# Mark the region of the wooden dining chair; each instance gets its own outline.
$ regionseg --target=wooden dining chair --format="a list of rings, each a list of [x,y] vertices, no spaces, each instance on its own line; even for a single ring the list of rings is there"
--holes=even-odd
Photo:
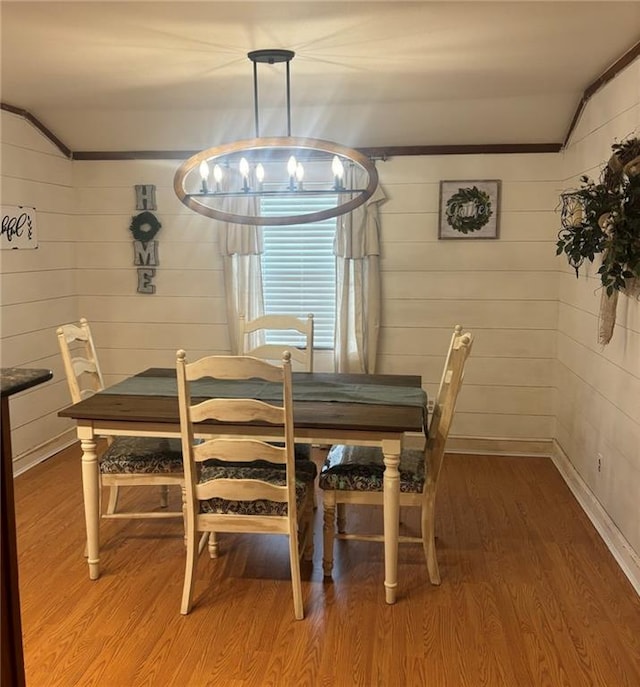
[[[183,511],[167,511],[167,490],[170,485],[180,486],[184,500],[184,477],[181,444],[180,440],[157,437],[123,437],[105,437],[107,445],[104,451],[99,457],[101,484],[111,488],[106,512],[101,514],[103,518],[184,518]],[[89,323],[83,317],[79,323],[66,324],[57,328],[57,336],[72,402],[77,403],[103,389],[104,381]],[[161,486],[160,505],[163,510],[141,511],[117,511],[120,486]]]
[[[241,354],[255,357],[268,361],[280,361],[285,351],[290,351],[292,360],[297,362],[300,369],[305,372],[313,372],[314,366],[314,314],[308,314],[306,319],[286,314],[274,314],[259,317],[248,321],[241,314],[239,322],[239,350]],[[260,332],[262,340],[269,331],[277,333],[282,343],[260,343],[255,346],[251,347],[251,335]],[[312,460],[312,448],[309,444],[297,443],[295,447],[295,460]],[[303,341],[295,342],[301,336]]]
[[[472,348],[473,338],[470,333],[462,334],[461,327],[456,327],[452,337],[441,380],[425,439],[424,450],[403,449],[400,458],[400,506],[412,506],[421,508],[421,537],[400,536],[398,542],[422,543],[431,584],[441,584],[435,546],[435,498],[447,440],[464,374],[465,365]],[[384,506],[383,477],[385,469],[382,450],[378,447],[333,445],[320,472],[319,485],[323,492],[324,517],[323,536],[323,566],[325,576],[330,576],[333,565],[334,538],[373,541],[384,541],[384,536],[376,534],[345,533],[346,525],[343,511],[339,519],[336,533],[336,509],[348,504]]]
[[[269,361],[281,361],[283,350],[289,350],[293,361],[297,362],[302,371],[313,372],[314,364],[313,356],[314,336],[314,314],[309,314],[306,319],[286,314],[269,314],[247,321],[244,316],[240,316],[239,327],[239,344],[238,349],[241,354],[248,355]],[[280,338],[281,343],[260,343],[256,345],[251,345],[251,334],[260,332],[263,340],[267,332],[272,332]]]
[[[177,351],[177,373],[183,453],[185,457],[187,554],[181,614],[188,614],[192,607],[197,558],[208,540],[211,558],[218,556],[217,532],[240,532],[284,535],[288,537],[295,617],[301,620],[304,616],[300,571],[300,554],[312,555],[312,493],[317,466],[310,461],[295,461],[291,364],[289,352],[284,353],[281,367],[249,356],[209,356],[188,364],[184,350]],[[192,397],[194,382],[203,378],[218,380],[241,380],[258,379],[282,385],[282,403],[274,403],[248,398],[215,398],[213,390],[204,400]],[[257,422],[255,437],[240,436],[232,430],[234,423]],[[281,446],[260,439],[259,425],[269,424],[268,436],[282,442]],[[215,437],[201,441],[195,437],[215,433]]]

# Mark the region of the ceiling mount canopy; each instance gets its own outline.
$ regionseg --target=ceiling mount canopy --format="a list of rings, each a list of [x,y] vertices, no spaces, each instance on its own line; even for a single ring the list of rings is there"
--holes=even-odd
[[[185,161],[177,170],[174,179],[174,189],[181,202],[197,213],[223,222],[250,225],[287,225],[314,222],[346,214],[363,204],[374,192],[378,184],[378,176],[373,161],[356,150],[333,142],[311,138],[291,137],[290,63],[296,53],[282,49],[265,49],[248,52],[248,58],[253,62],[255,138],[219,145],[200,152]],[[273,64],[285,62],[286,66],[286,97],[287,137],[261,137],[258,100],[258,63]],[[314,198],[316,203],[281,202],[282,214],[262,215],[261,198],[281,198],[289,201]],[[304,210],[314,206],[310,211],[299,212],[301,204]]]

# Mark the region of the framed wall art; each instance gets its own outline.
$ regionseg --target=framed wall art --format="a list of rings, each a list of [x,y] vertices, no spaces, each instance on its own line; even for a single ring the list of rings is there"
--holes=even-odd
[[[35,208],[24,206],[1,206],[2,216],[0,234],[0,249],[38,249],[38,239],[36,221],[36,213]]]
[[[501,181],[497,180],[457,181],[445,180],[440,182],[440,199],[438,239],[498,238],[500,191]]]

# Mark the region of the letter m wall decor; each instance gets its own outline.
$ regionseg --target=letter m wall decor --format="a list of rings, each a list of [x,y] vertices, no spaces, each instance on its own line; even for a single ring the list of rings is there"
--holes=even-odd
[[[137,274],[138,278],[137,285],[137,293],[155,294],[155,286],[153,282],[156,272],[154,268],[159,265],[158,252],[158,242],[154,238],[161,227],[160,223],[153,213],[145,211],[132,218],[130,227],[134,240],[134,264],[138,267]]]

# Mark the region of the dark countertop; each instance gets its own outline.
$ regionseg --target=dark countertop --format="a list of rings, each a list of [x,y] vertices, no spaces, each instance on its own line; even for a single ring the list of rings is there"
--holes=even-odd
[[[52,371],[47,369],[19,368],[0,368],[0,396],[3,397],[9,396],[47,381],[53,377]]]

